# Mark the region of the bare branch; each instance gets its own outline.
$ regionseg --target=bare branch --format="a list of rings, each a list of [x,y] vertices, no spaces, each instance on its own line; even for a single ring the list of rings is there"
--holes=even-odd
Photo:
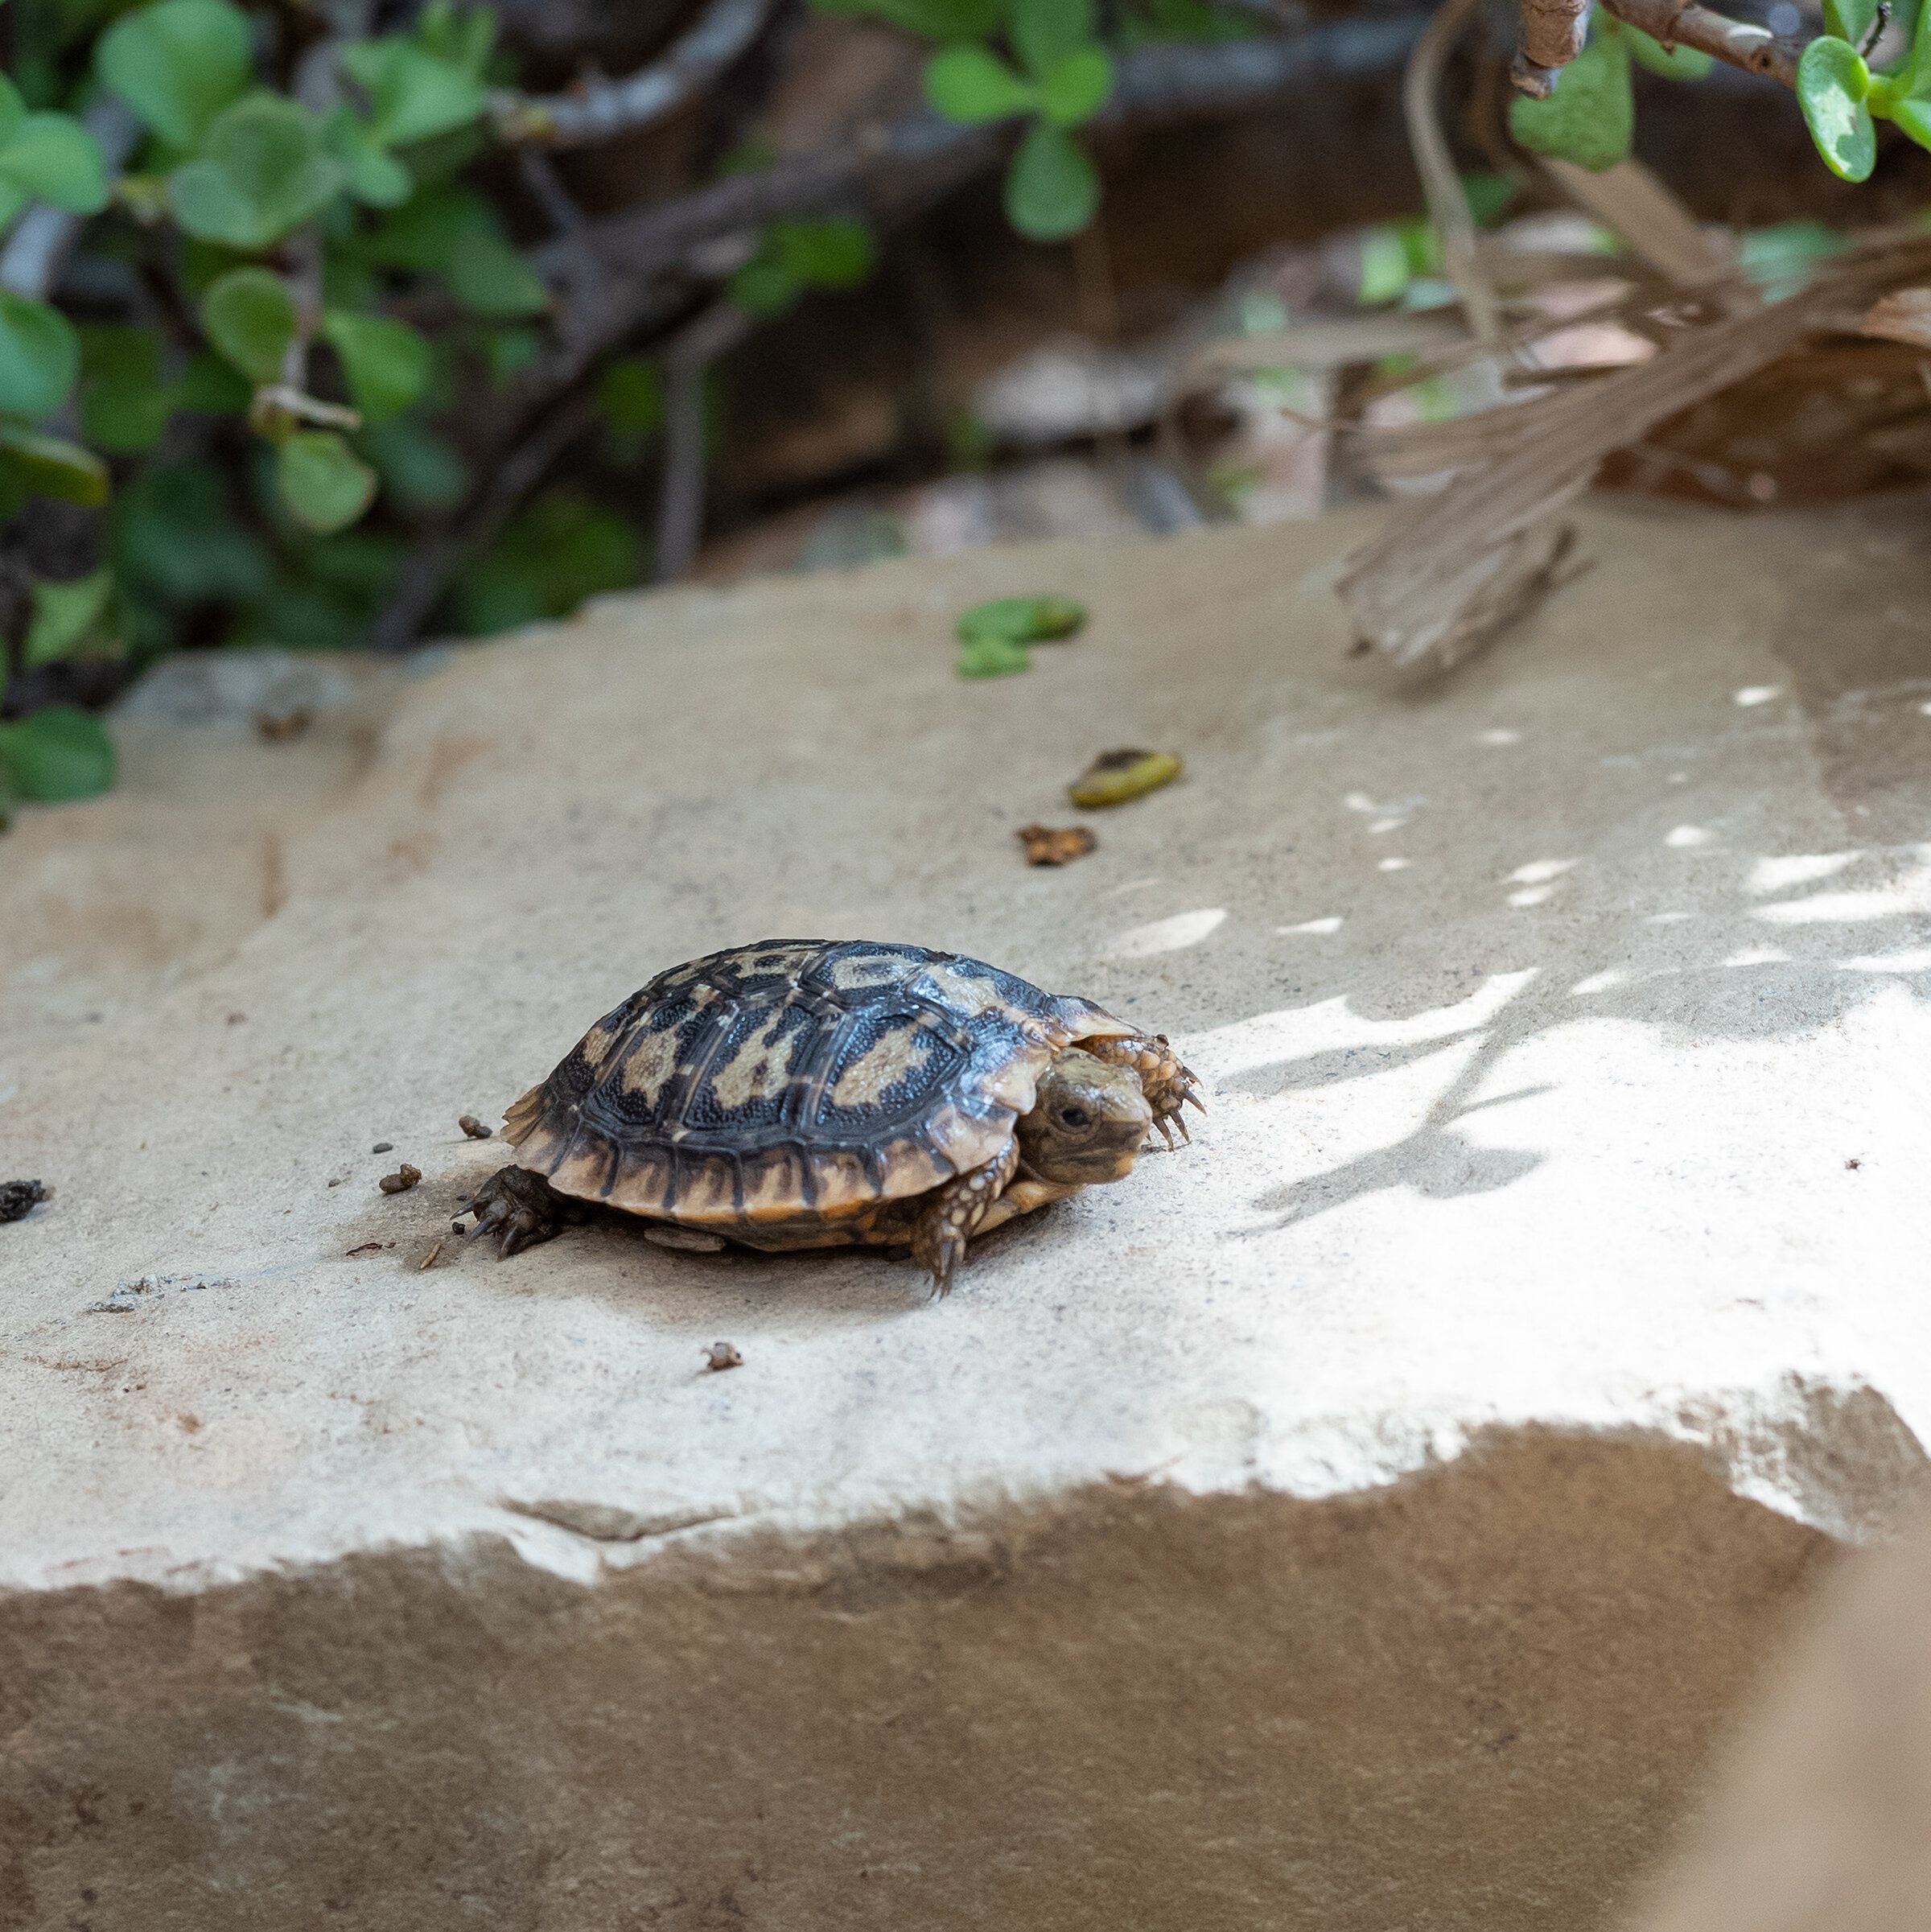
[[[555,146],[587,144],[639,130],[661,120],[703,92],[751,47],[770,16],[773,0],[713,0],[698,22],[661,60],[622,80],[596,80],[571,92],[549,96],[527,96],[504,91],[492,101],[492,114],[499,137],[509,142],[536,141]]]
[[[1767,28],[1734,20],[1702,6],[1678,0],[1601,0],[1606,12],[1654,38],[1666,48],[1681,46],[1702,51],[1731,66],[1794,87],[1797,64],[1808,39],[1774,35]]]
[[[1439,119],[1436,97],[1443,64],[1469,23],[1478,0],[1445,0],[1410,55],[1403,80],[1402,105],[1410,148],[1423,186],[1426,204],[1442,241],[1444,273],[1454,287],[1472,332],[1478,340],[1490,340],[1501,332],[1501,311],[1494,290],[1483,271],[1478,249],[1476,225]],[[1524,0],[1524,19],[1527,20],[1531,0]]]
[[[673,582],[687,573],[698,553],[702,537],[706,490],[704,381],[710,367],[748,334],[751,319],[727,299],[702,312],[666,345],[662,356],[665,389],[663,480],[660,500],[655,575],[658,583]]]
[[[928,113],[893,124],[861,130],[841,145],[721,181],[678,200],[593,221],[586,231],[607,262],[636,273],[656,273],[678,267],[702,244],[759,228],[772,220],[866,204],[898,188],[915,170],[925,192],[995,166],[1015,135],[1012,127],[959,126]],[[1091,126],[1107,130],[1252,109],[1310,84],[1384,76],[1406,59],[1428,23],[1428,14],[1417,11],[1384,19],[1336,21],[1291,38],[1147,47],[1119,62],[1114,95]],[[556,251],[547,249],[538,256],[539,267],[550,266]]]

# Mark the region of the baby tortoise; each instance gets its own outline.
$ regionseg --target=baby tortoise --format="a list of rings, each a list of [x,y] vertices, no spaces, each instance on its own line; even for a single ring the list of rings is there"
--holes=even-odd
[[[1020,1215],[1129,1173],[1154,1126],[1171,1147],[1184,1103],[1200,1107],[1196,1080],[1161,1036],[1144,1035],[1084,999],[1056,995],[975,959],[900,944],[771,941],[718,953],[662,973],[597,1024],[546,1081],[508,1108],[504,1134],[517,1156],[459,1209],[506,1255],[548,1238],[600,1203],[645,1219],[645,1237],[670,1246],[717,1249],[728,1242],[769,1250],[852,1244],[907,1247],[944,1294],[970,1241]]]

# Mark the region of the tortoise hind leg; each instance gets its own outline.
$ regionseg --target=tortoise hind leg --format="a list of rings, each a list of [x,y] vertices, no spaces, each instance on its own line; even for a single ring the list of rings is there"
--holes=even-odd
[[[942,1296],[949,1292],[953,1274],[970,1239],[1007,1190],[1019,1164],[1017,1143],[1010,1143],[1000,1155],[980,1168],[957,1176],[931,1191],[914,1225],[912,1242],[913,1258],[932,1275],[936,1295]]]
[[[499,1258],[506,1258],[523,1249],[555,1237],[565,1226],[584,1221],[587,1211],[582,1205],[554,1191],[543,1176],[513,1164],[500,1169],[456,1209],[452,1230],[473,1236],[496,1237]],[[474,1226],[467,1230],[460,1226],[462,1216],[474,1214]]]

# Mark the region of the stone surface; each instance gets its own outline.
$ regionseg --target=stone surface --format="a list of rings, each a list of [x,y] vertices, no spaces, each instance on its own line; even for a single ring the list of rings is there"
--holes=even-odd
[[[1800,521],[1591,515],[1591,571],[1507,645],[1437,689],[1349,660],[1328,584],[1367,523],[1027,550],[636,600],[347,696],[290,744],[150,714],[124,726],[129,784],[99,805],[27,818],[0,849],[0,1164],[58,1189],[0,1246],[0,1925],[385,1926],[1599,1924],[1683,1810],[1700,1757],[1801,1582],[1838,1540],[1883,1526],[1919,1479],[1931,1400],[1931,1307],[1922,1294],[1931,961],[1931,587],[1910,509]],[[507,1263],[437,1239],[453,1202],[502,1155],[455,1123],[500,1111],[620,995],[674,959],[767,933],[905,937],[974,952],[1170,1032],[1213,1090],[1196,1146],[989,1241],[943,1304],[887,1256],[694,1257],[590,1228]],[[1116,744],[1180,750],[1184,781],[1094,823],[1100,851],[1061,871],[1023,866],[1015,827],[1071,819],[1062,785]],[[950,619],[979,597],[1050,588],[1088,600],[1091,628],[1011,680],[954,678]],[[375,1184],[406,1159],[426,1178],[396,1197]]]

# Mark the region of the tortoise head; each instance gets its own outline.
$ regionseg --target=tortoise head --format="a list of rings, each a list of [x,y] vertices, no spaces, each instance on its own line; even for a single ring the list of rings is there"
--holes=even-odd
[[[1060,1051],[1039,1081],[1035,1106],[1017,1122],[1016,1134],[1025,1170],[1044,1181],[1063,1184],[1100,1183],[1121,1179],[1130,1172],[1151,1129],[1152,1115],[1137,1073],[1074,1048]]]

